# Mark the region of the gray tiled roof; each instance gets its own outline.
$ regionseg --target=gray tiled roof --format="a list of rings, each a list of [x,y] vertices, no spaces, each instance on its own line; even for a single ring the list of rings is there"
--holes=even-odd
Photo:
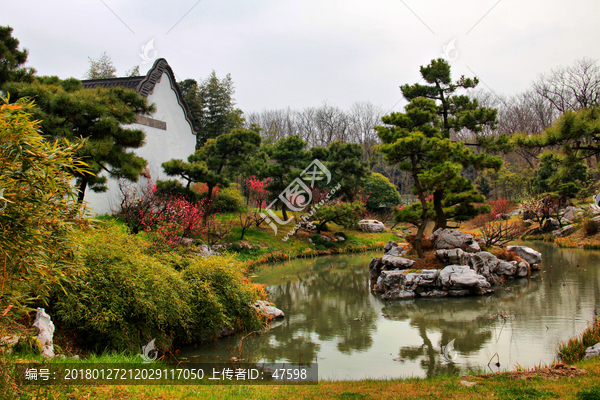
[[[146,97],[151,93],[154,87],[164,73],[168,73],[172,88],[176,94],[178,102],[184,110],[186,118],[195,134],[193,120],[192,116],[186,103],[176,82],[175,76],[170,66],[164,58],[160,58],[155,61],[152,67],[145,76],[129,77],[103,79],[85,80],[81,81],[84,88],[89,88],[102,87],[106,88],[117,87],[123,87],[134,90]]]
[[[136,77],[113,78],[105,79],[83,80],[82,83],[85,88],[94,88],[99,86],[106,88],[114,87],[118,86],[123,87],[130,89],[133,89],[139,92],[138,88],[140,84],[145,78],[145,76],[138,76]]]

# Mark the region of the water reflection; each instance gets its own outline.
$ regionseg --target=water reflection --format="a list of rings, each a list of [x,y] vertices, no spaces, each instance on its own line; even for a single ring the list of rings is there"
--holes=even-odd
[[[382,301],[368,289],[368,264],[373,254],[302,260],[267,267],[257,273],[257,281],[266,284],[272,301],[286,313],[286,319],[277,322],[267,334],[244,338],[237,336],[218,341],[215,346],[207,345],[183,350],[182,357],[196,357],[196,361],[211,361],[227,359],[234,356],[253,362],[318,362],[320,378],[337,379],[351,379],[411,376],[433,376],[440,373],[452,373],[471,368],[490,368],[511,369],[517,364],[531,367],[541,362],[552,363],[559,342],[580,332],[599,310],[600,300],[600,253],[573,249],[560,250],[551,244],[537,242],[530,245],[545,254],[538,276],[511,282],[491,296],[479,297]],[[440,348],[453,340],[457,357],[454,361],[445,359]]]

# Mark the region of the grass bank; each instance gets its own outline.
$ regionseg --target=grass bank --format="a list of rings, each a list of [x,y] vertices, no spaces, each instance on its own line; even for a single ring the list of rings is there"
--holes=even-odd
[[[193,386],[189,385],[159,386],[50,386],[37,391],[32,388],[13,388],[10,399],[60,399],[83,398],[106,399],[191,399],[195,398],[210,399],[303,399],[307,398],[322,399],[387,399],[392,398],[415,399],[550,399],[600,399],[600,358],[577,363],[575,367],[541,368],[530,371],[517,371],[499,374],[463,376],[459,377],[450,376],[422,379],[367,380],[351,381],[323,381],[315,385],[275,386]],[[464,382],[468,382],[471,386],[464,386]]]

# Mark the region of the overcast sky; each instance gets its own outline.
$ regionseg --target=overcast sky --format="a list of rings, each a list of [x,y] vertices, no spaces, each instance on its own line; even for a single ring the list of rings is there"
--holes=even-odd
[[[147,58],[165,57],[179,79],[203,79],[214,69],[220,78],[230,73],[235,85],[237,106],[246,111],[291,107],[296,109],[328,103],[346,109],[355,101],[369,101],[386,109],[402,110],[400,85],[419,81],[419,66],[444,55],[452,61],[453,79],[463,76],[479,76],[482,86],[500,94],[510,95],[525,90],[538,75],[559,66],[569,65],[584,57],[596,60],[600,58],[600,2],[596,0],[530,0],[429,1],[405,0],[338,1],[280,0],[184,0],[171,2],[99,0],[73,1],[64,0],[42,1],[1,1],[0,24],[14,27],[13,34],[29,52],[28,65],[37,69],[38,74],[81,78],[89,66],[88,57],[97,58],[105,51],[111,56],[120,76],[137,64],[144,74],[152,64],[143,64],[142,47],[154,38],[153,49],[146,53]]]

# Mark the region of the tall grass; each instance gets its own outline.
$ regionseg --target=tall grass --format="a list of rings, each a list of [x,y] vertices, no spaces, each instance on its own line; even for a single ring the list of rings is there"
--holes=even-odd
[[[560,344],[559,349],[559,355],[563,363],[572,364],[582,360],[585,355],[586,349],[600,342],[600,317],[595,317],[594,321],[588,325],[588,327],[578,336]]]

